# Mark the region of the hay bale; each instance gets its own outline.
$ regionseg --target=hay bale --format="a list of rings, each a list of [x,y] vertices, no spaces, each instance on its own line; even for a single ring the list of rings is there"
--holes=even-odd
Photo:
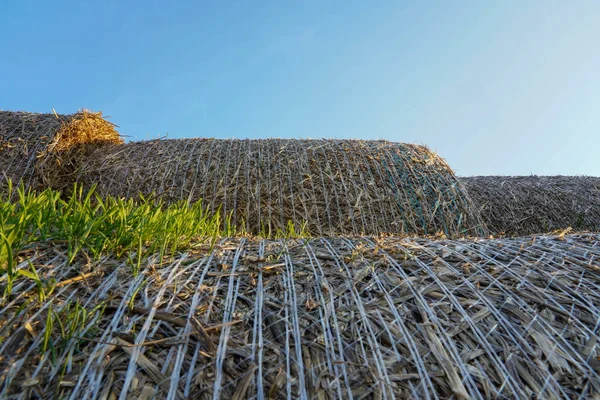
[[[231,223],[252,233],[273,233],[279,230],[286,231],[291,220],[297,228],[305,222],[308,233],[323,235],[349,235],[391,233],[465,235],[480,235],[486,231],[460,183],[444,161],[424,146],[379,141],[270,139],[266,140],[179,139],[128,143],[122,146],[110,146],[91,154],[77,179],[87,185],[98,184],[97,191],[104,195],[132,197],[154,193],[167,202],[181,200],[196,201],[201,200],[215,212],[219,207],[224,215],[231,215]]]
[[[44,301],[25,301],[38,298],[38,287],[24,276],[18,276],[13,286],[20,294],[0,308],[0,398],[182,398],[417,399],[541,399],[598,398],[600,394],[598,323],[600,316],[600,234],[486,240],[368,239],[323,238],[310,240],[222,240],[215,246],[196,246],[172,259],[149,258],[136,276],[128,263],[107,256],[95,262],[83,257],[73,265],[57,255],[67,251],[65,244],[41,243],[30,248],[31,260],[43,281],[56,280],[56,287]],[[49,345],[42,351],[45,337]]]
[[[580,176],[517,176],[513,177],[497,176],[460,177],[473,201],[478,207],[487,226],[493,234],[522,235],[549,232],[571,228],[580,231],[600,231],[600,178]]]
[[[73,181],[61,182],[75,169],[75,165],[94,145],[110,143],[124,143],[115,129],[115,125],[103,119],[101,113],[96,113],[86,110],[82,110],[74,114],[68,115],[4,111],[0,111],[0,192],[6,189],[8,178],[16,185],[22,180],[27,188],[39,189],[51,186],[69,186]]]

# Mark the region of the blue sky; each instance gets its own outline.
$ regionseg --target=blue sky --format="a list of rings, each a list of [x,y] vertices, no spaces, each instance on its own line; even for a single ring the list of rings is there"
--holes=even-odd
[[[4,0],[0,2],[0,109],[71,113],[82,107],[103,111],[131,141],[159,137],[312,137],[379,139],[425,144],[443,156],[459,175],[600,174],[600,1],[438,1],[434,2],[382,1],[246,1],[226,2],[127,0],[80,1]]]

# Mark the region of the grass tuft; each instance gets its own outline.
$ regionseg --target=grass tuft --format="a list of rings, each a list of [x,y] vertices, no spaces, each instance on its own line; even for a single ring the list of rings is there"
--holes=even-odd
[[[20,260],[19,254],[36,243],[48,242],[66,245],[69,265],[79,257],[97,260],[106,255],[125,257],[132,267],[133,272],[136,276],[144,260],[151,254],[159,254],[160,258],[171,256],[180,250],[209,242],[213,244],[221,237],[243,236],[248,235],[232,226],[229,215],[223,219],[220,210],[211,213],[199,202],[191,204],[184,201],[167,205],[150,197],[134,201],[111,197],[103,198],[96,194],[94,188],[88,191],[77,185],[72,190],[69,198],[63,199],[60,192],[49,189],[39,192],[32,192],[22,184],[16,189],[8,181],[8,190],[0,195],[0,278],[4,277],[4,296],[11,295],[14,279],[20,277],[32,279],[39,288],[39,298],[43,300],[45,284],[27,260]],[[264,232],[265,237],[307,237],[305,225],[297,226],[290,222],[286,231]]]
[[[94,190],[86,191],[76,185],[69,199],[62,199],[60,192],[48,189],[38,193],[26,190],[22,184],[16,190],[9,181],[7,193],[0,194],[0,277],[6,275],[5,296],[11,293],[13,280],[18,276],[30,278],[42,286],[36,273],[26,261],[20,262],[17,255],[31,245],[47,241],[66,245],[69,264],[82,255],[95,260],[108,253],[117,257],[127,257],[133,267],[139,269],[146,255],[160,253],[161,257],[169,256],[182,249],[198,243],[213,242],[220,237],[236,235],[236,230],[228,223],[223,223],[219,212],[210,215],[200,202],[190,205],[184,202],[168,205],[144,199],[136,201],[109,197],[104,199],[95,194]]]

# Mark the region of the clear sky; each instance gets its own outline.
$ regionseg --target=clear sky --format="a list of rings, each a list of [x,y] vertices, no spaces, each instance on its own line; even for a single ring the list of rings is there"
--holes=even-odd
[[[65,1],[1,0],[0,5],[0,109],[71,113],[82,107],[102,111],[132,140],[167,137],[287,137],[384,139],[428,145],[446,159],[459,175],[518,174],[579,174],[600,176],[600,0],[580,1],[525,0],[479,1],[242,1],[228,2],[128,0]]]

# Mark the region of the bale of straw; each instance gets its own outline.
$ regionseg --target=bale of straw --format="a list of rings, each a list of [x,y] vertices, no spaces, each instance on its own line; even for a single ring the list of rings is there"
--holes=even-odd
[[[323,235],[352,235],[389,233],[465,235],[479,235],[485,233],[485,229],[461,184],[444,160],[423,146],[382,141],[268,139],[264,140],[178,139],[135,142],[120,146],[110,146],[91,154],[78,176],[79,181],[87,185],[98,184],[97,191],[105,195],[132,197],[154,194],[168,202],[180,200],[202,201],[214,211],[220,208],[223,215],[231,215],[231,223],[252,233],[287,231],[290,220],[298,230],[303,223],[309,233]]]
[[[309,240],[224,240],[213,246],[196,247],[172,259],[149,258],[135,276],[129,263],[107,257],[95,262],[83,257],[70,266],[66,258],[67,245],[43,243],[30,249],[30,258],[42,281],[56,280],[55,289],[37,302],[39,287],[23,274],[13,282],[17,295],[0,309],[0,398],[109,398],[235,399],[256,398],[319,399],[538,399],[597,398],[600,394],[598,323],[600,316],[600,234],[474,240],[324,238]]]
[[[478,176],[461,178],[471,198],[478,207],[487,226],[493,234],[522,235],[549,232],[571,228],[580,231],[600,231],[600,178],[581,176],[517,176],[513,177],[497,176]]]
[[[53,186],[70,186],[72,181],[64,182],[75,168],[75,164],[96,145],[110,143],[124,143],[115,129],[115,125],[105,120],[100,113],[96,113],[86,110],[82,110],[74,114],[64,115],[51,113],[45,114],[22,112],[0,111],[0,191],[5,189],[9,178],[17,185],[22,180],[27,188],[37,189]]]

